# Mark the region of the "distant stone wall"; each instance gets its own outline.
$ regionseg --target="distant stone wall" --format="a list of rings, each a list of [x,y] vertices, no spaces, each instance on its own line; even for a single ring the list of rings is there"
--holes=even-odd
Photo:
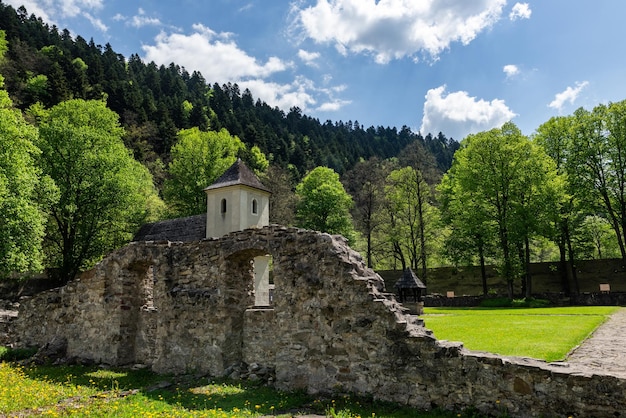
[[[453,409],[475,407],[484,413],[499,414],[505,409],[511,416],[615,416],[626,409],[626,381],[607,375],[594,375],[583,369],[520,358],[507,358],[465,350],[460,343],[440,341],[386,291],[382,279],[339,237],[299,229],[272,226],[233,233],[222,238],[185,243],[155,242],[134,243],[113,253],[94,268],[62,288],[47,291],[22,302],[15,326],[21,345],[44,345],[58,335],[68,339],[67,356],[115,365],[142,363],[161,373],[205,372],[216,376],[227,374],[244,362],[274,373],[273,384],[280,389],[303,389],[309,392],[350,392],[427,409],[438,407]],[[271,254],[275,289],[273,309],[254,307],[252,259],[257,255]]]

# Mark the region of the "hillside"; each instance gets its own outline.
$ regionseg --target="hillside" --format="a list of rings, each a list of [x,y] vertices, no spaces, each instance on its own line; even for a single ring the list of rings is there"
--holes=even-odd
[[[248,145],[256,145],[278,166],[290,168],[297,179],[316,166],[327,166],[342,174],[360,160],[376,156],[383,159],[400,155],[405,147],[419,140],[432,155],[440,172],[446,172],[459,143],[441,133],[435,135],[415,133],[409,127],[364,127],[357,121],[321,121],[303,114],[299,108],[293,108],[286,112],[254,98],[250,90],[240,91],[238,84],[214,84],[197,72],[191,73],[172,62],[169,66],[157,66],[154,62],[144,63],[137,54],[125,57],[115,52],[112,45],[98,45],[78,35],[74,39],[68,30],[49,26],[22,7],[17,10],[0,2],[0,29],[5,31],[9,49],[0,68],[0,72],[5,78],[5,87],[16,105],[23,110],[39,101],[47,108],[70,98],[96,99],[106,98],[108,107],[116,112],[126,130],[126,143],[134,152],[136,158],[145,164],[158,176],[159,159],[167,164],[177,130],[196,126],[202,129],[226,129]]]

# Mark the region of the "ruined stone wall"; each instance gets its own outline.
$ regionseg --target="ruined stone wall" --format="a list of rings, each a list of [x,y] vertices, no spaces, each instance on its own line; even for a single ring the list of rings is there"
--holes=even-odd
[[[65,287],[46,292],[21,303],[16,329],[22,345],[42,345],[59,335],[68,339],[68,355],[116,365],[142,363],[159,372],[185,373],[193,371],[222,376],[242,361],[276,371],[274,384],[281,389],[304,389],[312,393],[338,391],[369,394],[378,399],[394,401],[424,409],[476,407],[484,413],[500,414],[504,409],[514,416],[608,416],[626,409],[626,381],[610,376],[593,375],[585,370],[519,358],[506,358],[465,350],[461,344],[436,340],[416,316],[406,315],[406,310],[384,291],[384,283],[340,237],[284,227],[273,226],[233,233],[222,238],[188,243],[149,242],[134,243],[108,256],[103,262]],[[274,309],[254,308],[252,258],[266,254],[273,256]]]

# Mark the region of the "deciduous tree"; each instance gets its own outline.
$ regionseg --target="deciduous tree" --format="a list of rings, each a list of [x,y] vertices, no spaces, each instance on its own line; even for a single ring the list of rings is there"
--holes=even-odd
[[[573,135],[570,151],[569,164],[569,178],[574,187],[585,191],[586,202],[596,214],[606,217],[610,222],[615,232],[622,257],[626,261],[626,101],[603,105],[598,105],[590,112],[581,108],[576,111],[573,116],[574,120]]]
[[[435,240],[433,232],[438,218],[438,212],[431,202],[431,195],[430,188],[419,170],[409,166],[393,171],[387,178],[385,189],[385,214],[387,219],[385,225],[385,235],[393,251],[394,256],[401,262],[403,269],[410,267],[419,273],[421,280],[426,280],[428,258],[432,253],[432,246]]]
[[[170,178],[164,183],[164,196],[174,216],[187,216],[200,214],[206,212],[206,196],[203,190],[210,185],[236,161],[237,155],[245,147],[238,137],[232,135],[225,129],[218,131],[202,131],[196,127],[179,131],[176,144],[172,148],[171,152],[172,160],[169,166]]]
[[[565,184],[565,194],[560,202],[557,210],[552,214],[553,232],[549,238],[555,242],[559,249],[561,270],[562,288],[567,295],[571,292],[578,293],[578,281],[574,264],[576,258],[574,244],[575,238],[580,232],[585,216],[584,202],[586,193],[568,180]],[[570,173],[575,175],[576,167],[570,163],[571,158],[573,134],[573,129],[576,120],[570,116],[559,116],[550,119],[538,127],[533,137],[533,141],[543,148],[548,155],[552,158],[556,165],[557,173],[571,179]],[[573,284],[573,289],[569,284]]]
[[[90,266],[108,252],[130,240],[140,224],[151,218],[162,206],[148,170],[134,159],[122,141],[123,130],[119,124],[117,114],[107,108],[103,101],[70,100],[55,106],[44,114],[40,124],[38,145],[42,152],[39,158],[39,165],[44,173],[53,179],[59,190],[59,202],[50,208],[51,217],[46,238],[49,265],[60,268],[61,279],[70,280],[82,269]]]
[[[315,230],[332,234],[340,234],[349,239],[353,239],[354,230],[350,214],[350,209],[353,203],[352,198],[345,190],[339,179],[339,175],[332,169],[325,167],[317,167],[307,174],[301,182],[296,186],[296,194],[298,198],[296,209],[296,215],[297,225],[303,228]]]
[[[493,258],[495,252],[496,226],[489,215],[488,208],[484,199],[477,199],[467,189],[466,191],[456,177],[456,169],[448,172],[443,178],[438,188],[440,195],[442,226],[448,229],[444,247],[446,256],[456,264],[471,265],[477,260],[481,268],[481,279],[484,296],[488,294],[487,277],[486,271],[487,259]]]
[[[531,293],[530,276],[526,269],[530,258],[529,239],[534,234],[542,233],[546,223],[544,215],[556,209],[553,203],[560,195],[562,184],[556,173],[554,163],[541,148],[532,143],[513,123],[507,122],[500,128],[468,136],[462,143],[460,149],[455,155],[453,166],[446,175],[447,186],[459,192],[459,197],[479,213],[465,220],[478,223],[473,231],[486,231],[494,227],[499,249],[497,256],[502,274],[507,281],[509,296],[513,297],[513,282],[516,277],[526,277],[524,282],[527,295]]]
[[[375,231],[381,223],[381,217],[376,215],[382,209],[384,200],[384,192],[385,174],[382,162],[378,158],[374,157],[367,160],[357,163],[353,169],[346,173],[344,177],[344,182],[347,192],[353,197],[354,203],[352,210],[352,214],[357,230],[365,237],[366,243],[366,259],[369,267],[373,267],[373,235]]]
[[[42,242],[44,234],[46,217],[42,205],[42,197],[52,201],[55,196],[53,184],[42,177],[41,172],[35,165],[35,158],[41,153],[35,145],[37,138],[37,129],[25,122],[20,111],[14,108],[6,91],[1,88],[0,93],[0,277],[16,272],[36,271],[42,269]],[[2,76],[0,76],[0,89],[3,82]]]

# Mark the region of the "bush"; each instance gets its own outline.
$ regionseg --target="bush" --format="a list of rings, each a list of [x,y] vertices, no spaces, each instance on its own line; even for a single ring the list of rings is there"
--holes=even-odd
[[[37,353],[38,349],[36,348],[23,348],[13,349],[4,347],[0,347],[0,361],[17,361],[27,359],[31,357]]]
[[[492,308],[501,308],[512,307],[513,300],[508,298],[500,297],[490,298],[483,299],[480,303],[479,307]]]

